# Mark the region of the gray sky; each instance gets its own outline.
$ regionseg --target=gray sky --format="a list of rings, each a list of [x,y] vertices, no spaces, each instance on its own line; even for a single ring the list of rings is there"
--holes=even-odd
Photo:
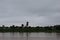
[[[10,25],[14,24],[15,25],[21,25],[23,23],[24,25],[26,21],[29,21],[31,26],[35,26],[40,25],[44,26],[47,25],[51,25],[60,24],[60,0],[0,0],[0,25]]]

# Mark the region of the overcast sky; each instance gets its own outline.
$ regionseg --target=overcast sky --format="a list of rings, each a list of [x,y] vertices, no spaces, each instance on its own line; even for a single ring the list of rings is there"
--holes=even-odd
[[[51,25],[60,24],[60,0],[0,0],[0,25],[14,25],[12,24],[17,25],[21,25],[23,23],[24,25],[26,21],[29,21],[31,23],[28,25],[35,26],[40,25],[38,26],[42,25],[41,26]]]

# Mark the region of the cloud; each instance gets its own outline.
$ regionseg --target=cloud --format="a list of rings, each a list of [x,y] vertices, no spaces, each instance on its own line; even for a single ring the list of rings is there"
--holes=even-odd
[[[21,25],[19,24],[24,23],[24,25],[26,21],[29,21],[31,23],[29,24],[34,26],[39,25],[44,25],[42,26],[47,25],[49,25],[60,24],[60,17],[59,19],[60,15],[60,0],[0,0],[0,24],[5,24],[5,25],[9,24],[13,25],[11,24],[15,24],[19,25],[17,24]]]

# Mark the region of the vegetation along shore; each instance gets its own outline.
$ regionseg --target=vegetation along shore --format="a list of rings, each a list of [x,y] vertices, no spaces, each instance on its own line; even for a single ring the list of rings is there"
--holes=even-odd
[[[27,22],[25,27],[23,23],[21,26],[17,26],[13,25],[8,27],[4,25],[0,26],[0,32],[60,32],[60,25],[48,26],[44,26],[46,27],[39,26],[33,27],[29,26],[29,22]]]

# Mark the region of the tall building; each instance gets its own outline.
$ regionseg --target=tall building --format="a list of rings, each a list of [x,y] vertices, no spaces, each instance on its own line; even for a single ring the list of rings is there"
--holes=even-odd
[[[27,21],[26,23],[26,27],[28,27],[29,26],[29,22]]]

